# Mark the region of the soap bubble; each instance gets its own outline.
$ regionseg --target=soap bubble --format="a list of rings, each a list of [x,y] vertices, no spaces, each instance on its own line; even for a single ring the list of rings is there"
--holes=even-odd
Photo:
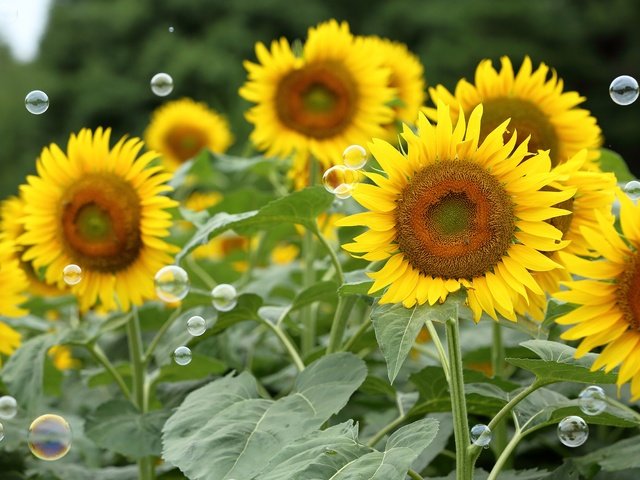
[[[584,414],[593,416],[602,413],[606,408],[607,403],[606,400],[606,395],[603,389],[598,386],[589,386],[582,390],[579,395],[579,405],[581,410]]]
[[[190,283],[188,275],[186,271],[180,267],[175,265],[170,265],[161,268],[156,274],[154,279],[156,294],[162,301],[169,303],[177,302],[185,298],[189,291],[190,287]]]
[[[39,417],[32,422],[28,432],[28,445],[33,455],[40,459],[50,461],[58,460],[66,455],[69,451],[71,447],[72,435],[70,427],[68,423],[63,417],[52,414],[46,414]]]
[[[609,92],[612,99],[616,104],[625,106],[631,104],[637,100],[640,92],[638,83],[635,78],[627,75],[623,75],[614,79],[610,85]]]
[[[4,438],[4,428],[1,422],[0,424],[0,443]]]
[[[565,446],[572,447],[578,447],[585,443],[589,434],[589,429],[587,424],[580,416],[568,416],[561,420],[558,426],[557,431],[558,437]]]
[[[356,144],[348,146],[343,153],[343,163],[347,168],[357,170],[362,168],[366,165],[367,161],[367,153],[365,148],[360,145],[354,145]]]
[[[174,359],[175,363],[181,366],[187,365],[191,362],[192,358],[192,352],[188,347],[184,346],[179,346],[181,347],[176,348],[174,352]]]
[[[199,336],[203,334],[206,330],[206,323],[203,317],[195,315],[188,319],[187,324],[187,329],[189,333],[193,336]]]
[[[170,26],[168,29],[169,33],[174,33],[175,30],[173,26]]]
[[[481,424],[477,424],[472,427],[470,431],[470,436],[471,442],[475,445],[487,448],[492,439],[492,433],[490,429],[487,425]]]
[[[334,194],[337,198],[342,199],[349,198],[352,194],[353,190],[358,182],[360,177],[358,171],[349,168],[344,165],[336,165],[325,171],[322,179],[323,185],[328,192]]]
[[[169,74],[165,73],[158,73],[153,76],[150,83],[152,92],[156,95],[163,97],[168,95],[172,92],[174,87],[172,78]]]
[[[78,284],[82,279],[82,270],[78,265],[74,264],[68,264],[63,269],[63,279],[66,284],[72,286]]]
[[[211,290],[212,304],[218,311],[225,312],[232,310],[237,304],[237,291],[231,284],[219,284]]]
[[[637,200],[640,196],[640,181],[632,180],[625,184],[623,189],[627,196],[633,200]]]
[[[46,93],[40,90],[33,90],[26,95],[25,100],[25,106],[29,113],[37,115],[43,114],[49,107],[49,99]]]
[[[8,396],[2,396],[0,399],[0,419],[11,419],[15,417],[17,413],[17,403],[14,397]]]

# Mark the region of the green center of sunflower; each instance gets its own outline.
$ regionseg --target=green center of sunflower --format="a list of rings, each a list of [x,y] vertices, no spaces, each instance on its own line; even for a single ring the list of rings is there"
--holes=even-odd
[[[511,119],[505,134],[505,142],[516,129],[519,143],[530,135],[528,150],[535,153],[539,150],[550,150],[550,158],[554,166],[560,163],[557,154],[559,140],[555,129],[548,116],[536,105],[529,101],[517,98],[507,98],[503,97],[488,100],[483,102],[483,112],[480,136],[481,141],[492,131],[507,119]]]
[[[326,62],[307,65],[300,69],[294,70],[285,75],[278,84],[275,99],[276,112],[281,122],[287,127],[306,136],[321,139],[332,137],[341,133],[350,125],[356,111],[358,99],[357,85],[349,72],[340,64],[333,62]]]
[[[111,173],[102,172],[88,174],[67,191],[61,202],[61,236],[66,253],[74,262],[90,270],[112,273],[126,268],[137,259],[142,245],[140,227],[141,209],[139,197],[133,186],[121,178]]]
[[[208,143],[208,139],[205,133],[200,129],[189,126],[178,126],[169,131],[166,137],[165,142],[168,149],[179,162],[185,162],[191,159],[201,151]]]
[[[640,331],[640,259],[637,252],[627,260],[625,269],[621,275],[617,278],[618,286],[616,293],[616,303],[622,312],[625,320],[633,330]]]
[[[425,275],[449,279],[472,278],[483,275],[494,267],[508,251],[515,233],[514,206],[510,197],[498,180],[478,164],[463,160],[453,161],[442,161],[428,166],[416,173],[401,193],[396,210],[396,240],[400,250],[412,267]]]

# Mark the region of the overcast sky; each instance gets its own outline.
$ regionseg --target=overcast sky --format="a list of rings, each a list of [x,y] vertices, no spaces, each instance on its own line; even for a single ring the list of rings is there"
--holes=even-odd
[[[27,62],[33,59],[37,54],[39,41],[45,29],[48,16],[48,11],[52,0],[0,0],[0,40],[8,45],[14,57],[20,61]]]

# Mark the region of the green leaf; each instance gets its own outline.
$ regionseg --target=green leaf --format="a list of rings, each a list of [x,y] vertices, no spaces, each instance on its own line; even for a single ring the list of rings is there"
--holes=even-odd
[[[85,432],[88,438],[92,439],[98,446],[134,459],[152,455],[159,455],[161,451],[161,433],[162,427],[171,412],[158,410],[142,414],[126,400],[111,400],[99,406],[93,414],[88,418],[85,428]]]
[[[290,394],[275,401],[259,398],[257,383],[249,373],[243,373],[236,377],[229,376],[211,383],[191,393],[165,425],[163,432],[163,454],[165,459],[180,468],[188,477],[209,480],[232,478],[251,478],[261,473],[270,460],[284,448],[315,431],[330,417],[341,409],[367,376],[364,361],[349,353],[339,353],[326,356],[308,366],[298,377]]]
[[[237,305],[233,310],[226,312],[218,312],[217,318],[208,333],[211,334],[216,334],[238,323],[245,321],[258,320],[258,311],[262,305],[262,298],[254,294],[243,294],[238,297]]]
[[[636,179],[630,171],[624,159],[617,153],[611,150],[604,148],[600,148],[601,155],[599,160],[601,169],[604,172],[611,172],[615,174],[618,182],[626,182]]]
[[[228,370],[227,365],[220,360],[195,352],[193,352],[191,361],[187,367],[178,365],[172,362],[162,367],[157,382],[174,382],[179,381],[200,379],[212,375],[218,375],[223,373]]]
[[[615,443],[579,458],[573,459],[575,463],[581,467],[596,464],[600,466],[603,471],[612,472],[635,468],[640,468],[640,443],[637,435]]]
[[[357,270],[345,273],[345,282],[339,287],[338,292],[340,296],[353,295],[369,295],[368,292],[374,282],[367,276],[367,270],[361,269],[363,270]],[[373,296],[381,295],[381,291],[377,295],[373,293]]]
[[[420,472],[436,458],[446,447],[450,438],[453,433],[453,421],[451,413],[447,412],[443,413],[437,413],[429,415],[429,418],[433,418],[439,422],[438,432],[434,439],[412,464],[411,468],[416,471]]]
[[[50,348],[58,343],[58,335],[52,334],[44,334],[35,337],[23,343],[20,347],[10,358],[2,370],[2,381],[17,400],[29,413],[33,413],[42,399],[44,363],[47,353]]]
[[[574,358],[576,349],[560,343],[544,340],[529,340],[520,344],[538,355],[540,359],[507,358],[506,361],[514,365],[532,372],[542,381],[555,382],[570,381],[583,383],[606,384],[616,383],[616,375],[612,373],[605,373],[601,371],[591,372],[590,368],[597,356],[596,354],[588,354],[578,359]]]

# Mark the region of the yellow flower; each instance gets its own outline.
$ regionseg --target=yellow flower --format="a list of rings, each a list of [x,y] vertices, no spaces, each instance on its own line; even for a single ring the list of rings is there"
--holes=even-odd
[[[183,163],[197,155],[205,147],[215,153],[224,153],[233,142],[233,138],[226,119],[200,102],[187,98],[166,103],[153,112],[151,121],[144,135],[148,147],[160,153],[167,169],[173,171]]]
[[[527,141],[517,145],[515,133],[505,145],[503,138],[507,125],[506,121],[479,142],[482,114],[482,105],[472,111],[467,125],[464,115],[460,115],[454,128],[448,107],[439,103],[435,127],[421,114],[418,120],[418,135],[406,126],[403,135],[409,147],[406,156],[384,141],[374,140],[368,147],[386,174],[365,173],[375,184],[358,184],[352,197],[369,211],[348,217],[337,223],[341,226],[365,225],[370,229],[342,248],[369,261],[386,261],[383,268],[369,275],[375,280],[370,293],[389,287],[380,299],[381,303],[403,303],[406,308],[427,302],[432,305],[447,298],[448,294],[465,286],[469,305],[477,322],[483,310],[496,319],[496,312],[514,321],[513,291],[526,298],[526,287],[539,294],[543,293],[531,272],[555,269],[559,265],[538,250],[556,250],[562,232],[545,221],[569,212],[552,206],[571,198],[573,190],[544,191],[555,179],[548,154],[542,152],[522,162],[527,155]]]
[[[19,238],[19,242],[27,247],[22,260],[31,261],[36,269],[44,268],[46,282],[63,286],[63,268],[69,264],[78,264],[82,269],[82,280],[70,290],[79,297],[80,308],[84,311],[99,302],[105,310],[115,309],[118,301],[124,310],[155,296],[153,278],[158,269],[173,261],[169,253],[177,250],[162,239],[170,234],[171,214],[166,210],[178,204],[162,194],[172,189],[164,183],[172,176],[160,166],[149,166],[158,155],[150,151],[138,157],[143,144],[138,138],[122,139],[113,147],[109,147],[110,130],[99,128],[94,132],[84,128],[78,135],[71,134],[65,154],[55,143],[43,150],[37,162],[38,176],[28,176],[28,184],[22,186],[21,193],[26,205],[24,223],[26,232]]]
[[[0,243],[0,316],[15,317],[23,316],[28,312],[19,306],[27,299],[22,293],[27,288],[28,284],[26,276],[20,268],[18,260],[15,257],[15,246],[10,242],[3,240]],[[9,355],[19,347],[21,337],[19,333],[5,323],[0,321],[0,354]]]
[[[48,354],[52,360],[53,364],[57,369],[62,371],[72,369],[79,368],[80,364],[79,360],[73,358],[71,354],[71,349],[67,346],[60,345],[56,345],[49,349]]]
[[[611,219],[595,211],[596,227],[584,226],[582,232],[589,247],[602,256],[603,260],[587,260],[571,254],[560,253],[561,258],[570,270],[585,279],[562,283],[569,289],[553,294],[556,298],[578,305],[576,309],[555,320],[560,325],[573,325],[561,337],[566,340],[582,340],[576,351],[577,359],[599,346],[606,346],[592,366],[592,371],[604,367],[607,372],[620,365],[617,382],[619,386],[631,381],[631,392],[634,401],[640,399],[640,208],[621,192],[617,194],[621,205],[620,220],[623,236],[618,234]]]
[[[272,250],[271,255],[271,260],[274,264],[281,265],[285,265],[290,263],[298,257],[300,250],[296,245],[292,244],[281,244],[283,245],[278,245]]]
[[[598,149],[602,144],[601,131],[594,117],[585,109],[576,107],[586,99],[575,92],[563,92],[563,82],[553,70],[549,79],[549,67],[543,63],[534,72],[529,56],[525,58],[519,71],[515,75],[510,59],[506,56],[501,58],[502,67],[499,72],[495,70],[490,60],[484,60],[478,65],[475,75],[475,85],[463,79],[458,82],[453,96],[442,84],[428,90],[433,104],[442,101],[449,105],[456,114],[460,108],[467,116],[478,104],[483,103],[484,113],[480,136],[481,140],[490,132],[507,119],[511,119],[510,128],[517,130],[520,139],[530,135],[529,148],[532,153],[541,150],[550,150],[551,161],[554,166],[567,160],[584,148],[589,149],[590,169],[597,169],[594,162],[599,156]],[[427,109],[427,114],[434,119],[435,109]]]
[[[343,150],[351,144],[365,144],[371,137],[385,134],[382,125],[393,121],[393,110],[386,104],[394,98],[394,91],[388,85],[390,71],[381,66],[381,57],[374,52],[362,38],[356,38],[350,33],[348,24],[332,20],[310,29],[300,57],[296,56],[287,40],[283,38],[272,42],[269,50],[262,42],[256,45],[257,64],[246,61],[244,65],[248,72],[248,80],[240,90],[240,96],[256,104],[247,112],[246,118],[255,126],[250,138],[256,146],[270,156],[288,157],[295,154],[294,169],[308,175],[307,163],[310,155],[319,160],[323,168],[340,162]],[[297,178],[299,184],[308,183]]]

